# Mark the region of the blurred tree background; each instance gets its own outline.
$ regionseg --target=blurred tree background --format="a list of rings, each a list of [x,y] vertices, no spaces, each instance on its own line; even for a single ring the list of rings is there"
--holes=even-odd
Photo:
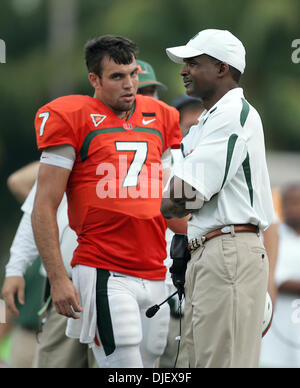
[[[1,0],[0,11],[0,38],[6,42],[7,53],[6,64],[0,64],[0,115],[1,119],[0,142],[0,207],[0,257],[4,262],[7,258],[16,227],[21,216],[20,206],[8,191],[6,185],[7,177],[13,172],[28,163],[39,158],[36,146],[33,122],[37,109],[51,99],[67,94],[92,94],[83,57],[83,47],[86,41],[96,36],[108,33],[122,35],[134,40],[139,45],[139,57],[152,63],[156,71],[158,79],[168,85],[168,91],[159,94],[163,100],[170,103],[184,90],[179,74],[180,66],[170,62],[165,54],[165,48],[185,43],[200,30],[207,28],[228,29],[241,39],[247,50],[247,68],[241,84],[245,89],[246,97],[258,110],[263,118],[267,150],[300,151],[300,111],[299,107],[300,93],[300,64],[292,63],[292,42],[300,37],[300,0],[294,0],[98,0]]]

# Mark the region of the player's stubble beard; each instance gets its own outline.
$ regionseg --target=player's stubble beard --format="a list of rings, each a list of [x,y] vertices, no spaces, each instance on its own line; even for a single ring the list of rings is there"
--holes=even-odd
[[[111,108],[117,116],[121,117],[122,116],[132,109],[133,105],[134,105],[135,99],[134,99],[132,103],[127,103],[119,101],[112,107]]]

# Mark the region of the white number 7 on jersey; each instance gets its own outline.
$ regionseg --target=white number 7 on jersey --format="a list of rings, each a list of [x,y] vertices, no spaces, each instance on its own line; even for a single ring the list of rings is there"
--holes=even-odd
[[[120,141],[115,143],[117,151],[134,151],[135,153],[134,157],[128,170],[122,186],[123,187],[134,187],[138,185],[138,181],[139,175],[146,161],[148,152],[148,142],[122,142]]]
[[[43,119],[40,129],[40,136],[43,136],[45,128],[45,125],[48,119],[49,119],[50,114],[49,112],[46,112],[39,114],[38,118],[43,118]]]

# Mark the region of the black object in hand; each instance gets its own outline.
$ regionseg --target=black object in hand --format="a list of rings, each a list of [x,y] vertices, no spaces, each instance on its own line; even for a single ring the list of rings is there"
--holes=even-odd
[[[170,250],[170,255],[173,260],[173,263],[169,270],[170,271],[172,280],[174,285],[178,291],[179,299],[181,300],[184,294],[185,274],[187,266],[187,262],[191,259],[190,253],[188,250],[188,239],[186,235],[182,234],[175,234],[173,237]]]

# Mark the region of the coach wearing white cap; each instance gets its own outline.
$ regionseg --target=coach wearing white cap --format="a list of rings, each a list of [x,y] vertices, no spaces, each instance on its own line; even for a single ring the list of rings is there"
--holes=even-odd
[[[185,288],[186,303],[185,307],[186,333],[191,367],[258,367],[268,275],[268,258],[259,234],[273,222],[274,215],[269,178],[266,164],[263,128],[260,116],[244,97],[243,91],[238,85],[240,77],[245,69],[245,49],[242,43],[228,31],[209,29],[200,32],[185,45],[166,49],[170,60],[184,65],[180,73],[188,95],[201,98],[206,109],[199,118],[198,123],[190,128],[188,135],[182,140],[182,162],[175,165],[168,191],[164,193],[162,212],[166,218],[182,217],[191,212],[192,216],[188,224],[188,236],[191,259],[188,263]]]

